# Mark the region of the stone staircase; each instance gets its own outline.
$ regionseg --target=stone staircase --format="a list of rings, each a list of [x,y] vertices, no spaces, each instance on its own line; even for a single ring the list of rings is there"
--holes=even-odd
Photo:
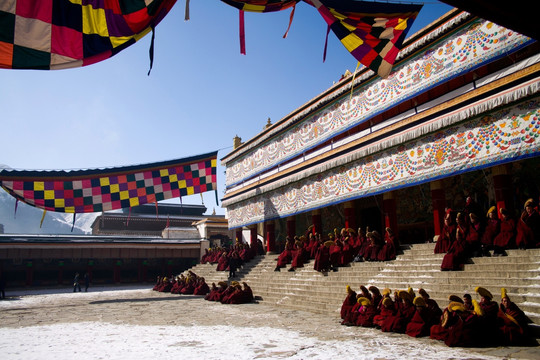
[[[494,300],[500,303],[500,288],[505,287],[511,300],[515,302],[534,322],[533,327],[540,330],[540,249],[518,250],[507,250],[508,256],[474,258],[464,266],[464,271],[441,271],[440,267],[444,254],[433,254],[434,243],[402,246],[402,252],[395,261],[381,262],[365,262],[353,263],[334,272],[322,273],[313,270],[313,261],[293,272],[287,272],[288,267],[278,272],[274,271],[277,255],[259,256],[238,270],[235,280],[247,282],[260,302],[289,308],[326,314],[338,318],[341,305],[346,295],[346,285],[350,285],[354,290],[359,291],[360,285],[366,286],[375,285],[380,289],[389,288],[393,291],[412,287],[415,292],[423,287],[442,308],[448,304],[448,295],[453,294],[460,296],[469,292],[474,299],[479,299],[474,290],[476,286],[486,287],[494,296]],[[198,264],[190,270],[204,277],[207,283],[227,281],[228,272],[217,272],[215,264]]]

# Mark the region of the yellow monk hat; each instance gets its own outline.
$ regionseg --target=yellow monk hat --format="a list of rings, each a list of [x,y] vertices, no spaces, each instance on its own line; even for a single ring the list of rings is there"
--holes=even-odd
[[[508,296],[506,288],[501,288],[501,299],[504,299],[505,297],[509,299],[511,299]]]
[[[416,306],[421,307],[425,307],[426,305],[426,303],[423,297],[419,296],[418,296],[414,298],[413,303]]]
[[[463,303],[462,297],[461,299],[459,296],[455,295],[450,295],[449,298],[448,298],[450,302],[456,302]]]
[[[495,212],[496,214],[497,210],[496,206],[493,206],[488,210],[487,215],[488,215],[493,212]]]
[[[481,296],[484,297],[491,299],[493,298],[492,294],[486,289],[482,287],[476,287],[475,291]]]
[[[465,312],[466,310],[464,304],[457,302],[450,302],[450,303],[448,306],[448,310],[452,312],[456,311]]]
[[[384,288],[382,294],[383,296],[387,296],[391,294],[391,290],[388,288]]]
[[[400,290],[398,293],[398,295],[401,299],[410,301],[411,303],[413,300],[413,298],[409,292],[405,290]]]
[[[383,306],[387,308],[388,308],[393,306],[393,302],[391,298],[387,297],[385,297],[382,302]]]
[[[365,306],[369,306],[371,305],[371,301],[368,298],[364,297],[360,297],[357,299],[357,303],[358,303]]]

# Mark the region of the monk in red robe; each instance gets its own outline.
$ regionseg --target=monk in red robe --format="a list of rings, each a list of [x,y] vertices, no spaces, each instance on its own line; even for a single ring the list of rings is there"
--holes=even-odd
[[[360,306],[357,312],[358,313],[355,324],[356,326],[369,327],[375,327],[374,320],[375,316],[379,314],[376,307],[371,300],[363,296],[358,298],[357,302],[361,305]]]
[[[494,256],[502,256],[506,255],[505,249],[512,249],[516,247],[515,241],[516,231],[516,224],[513,218],[511,218],[509,211],[504,208],[501,208],[500,211],[501,216],[500,233],[495,237],[493,245],[494,249]]]
[[[326,272],[331,268],[330,257],[330,250],[329,250],[331,246],[334,242],[332,240],[328,240],[319,246],[315,259],[314,264],[314,270],[321,272]],[[331,234],[328,235],[331,236]]]
[[[482,345],[492,346],[501,343],[503,340],[502,332],[500,330],[501,319],[499,317],[499,307],[497,302],[493,301],[493,296],[488,290],[482,287],[476,287],[475,290],[480,296],[481,300],[479,304],[481,310],[481,314],[480,318],[481,322],[480,326],[483,330],[479,341]]]
[[[467,244],[466,239],[469,231],[469,227],[467,222],[463,213],[458,213],[456,219],[457,222],[456,227],[456,236],[454,241],[451,245],[443,259],[441,266],[441,270],[445,271],[456,270],[461,270],[462,266],[467,258]]]
[[[405,333],[412,337],[422,337],[429,336],[431,327],[434,323],[434,314],[428,309],[423,297],[419,296],[414,298],[413,303],[416,307],[416,311],[407,325]]]
[[[500,221],[497,215],[497,209],[494,205],[487,211],[487,220],[485,230],[481,240],[482,248],[482,252],[484,256],[490,256],[489,252],[493,247],[495,237],[499,234],[500,230]]]
[[[290,263],[292,260],[295,249],[295,239],[291,238],[292,237],[287,236],[286,241],[285,248],[280,254],[277,259],[277,262],[276,267],[274,271],[280,271],[280,269],[286,267],[286,265]]]
[[[393,317],[396,312],[396,308],[393,300],[389,297],[389,292],[383,291],[383,299],[381,300],[381,304],[378,315],[375,316],[373,320],[375,327],[382,328],[384,324],[386,324],[388,319]]]
[[[210,289],[208,285],[203,277],[202,277],[198,279],[197,283],[193,292],[194,295],[205,295],[209,293],[210,291]]]
[[[394,233],[392,229],[388,227],[386,227],[385,231],[384,244],[379,252],[378,257],[378,261],[387,261],[396,259],[396,249],[395,245],[396,243],[396,239]]]
[[[502,323],[500,329],[503,335],[504,344],[511,346],[523,346],[532,344],[532,339],[529,335],[528,324],[532,322],[518,306],[510,300],[510,299],[505,288],[501,288],[501,299],[500,310],[498,316],[502,319]]]
[[[340,314],[342,320],[346,320],[345,319],[352,309],[357,303],[357,294],[348,284],[346,287],[347,294],[346,297],[343,302],[341,307]],[[344,324],[343,321],[342,324]]]
[[[516,244],[518,248],[524,249],[538,247],[540,246],[540,215],[535,208],[533,199],[530,199],[525,202],[524,209],[518,222],[517,227]]]
[[[453,219],[452,212],[449,208],[445,215],[443,228],[440,234],[435,246],[434,253],[446,253],[449,249],[452,244],[455,240],[456,232],[456,225]]]

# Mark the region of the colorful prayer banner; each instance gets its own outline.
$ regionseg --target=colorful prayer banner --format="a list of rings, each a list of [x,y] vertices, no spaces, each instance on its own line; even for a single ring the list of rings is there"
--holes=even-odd
[[[0,169],[0,186],[15,198],[28,204],[49,211],[71,213],[81,213],[100,212],[132,207],[144,204],[210,191],[217,191],[217,152],[169,161],[140,165],[102,169],[63,171],[45,171]]]
[[[388,77],[407,33],[411,27],[422,7],[422,4],[385,3],[368,1],[347,0],[302,0],[302,1],[315,7],[328,25],[328,29],[334,33],[345,47],[359,62],[372,70],[380,76],[384,78]],[[240,10],[241,18],[241,45],[242,53],[245,53],[243,41],[243,12],[247,11],[260,13],[280,11],[295,6],[300,0],[221,0],[224,2]]]
[[[169,12],[177,0],[101,0],[1,0],[0,5],[0,68],[17,69],[39,69],[46,70],[79,67],[89,65],[110,58],[148,34]]]

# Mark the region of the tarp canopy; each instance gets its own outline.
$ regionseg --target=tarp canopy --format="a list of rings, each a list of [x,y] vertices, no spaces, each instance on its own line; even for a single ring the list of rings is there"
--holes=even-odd
[[[217,151],[210,153],[174,160],[131,166],[83,170],[38,170],[17,170],[6,168],[0,170],[0,186],[15,198],[33,206],[49,211],[69,213],[85,213],[106,211],[132,207],[164,200],[210,191],[217,191]]]
[[[43,0],[39,1],[21,0],[0,1],[0,68],[50,70],[85,66],[107,59],[133,44],[154,29],[172,8],[177,0]],[[351,54],[361,63],[383,77],[388,76],[406,35],[423,5],[417,4],[383,3],[367,1],[347,0],[221,0],[240,10],[241,48],[245,54],[243,22],[243,11],[260,12],[273,12],[295,7],[300,1],[311,5],[317,9],[328,26],[328,32],[332,31]],[[150,50],[150,69],[153,61],[153,41]],[[188,15],[189,0],[186,0],[186,19]]]

